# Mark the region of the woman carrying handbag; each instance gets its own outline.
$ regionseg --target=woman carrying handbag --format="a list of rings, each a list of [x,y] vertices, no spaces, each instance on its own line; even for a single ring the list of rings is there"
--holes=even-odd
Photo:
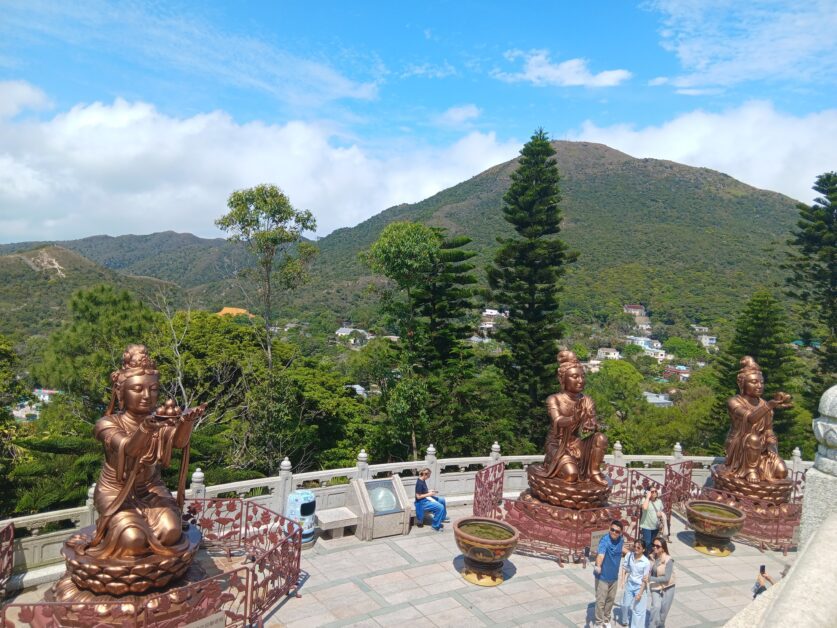
[[[669,611],[673,602],[675,589],[674,560],[669,554],[666,540],[659,535],[652,541],[652,556],[653,562],[650,572],[649,579],[651,603],[649,628],[663,628]]]

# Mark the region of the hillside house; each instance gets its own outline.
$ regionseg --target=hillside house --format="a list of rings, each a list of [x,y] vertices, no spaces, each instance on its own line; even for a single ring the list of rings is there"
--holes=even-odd
[[[502,312],[496,309],[491,308],[487,308],[482,311],[481,318],[484,320],[495,320],[498,318],[508,318],[509,314],[507,310]]]
[[[639,346],[644,349],[661,349],[662,345],[660,341],[652,339],[648,337],[643,337],[633,336],[629,335],[624,337],[629,344],[633,344]]]
[[[592,359],[586,362],[582,362],[582,367],[586,373],[598,373],[601,367],[602,361],[597,359]]]
[[[644,332],[651,332],[651,325],[650,318],[646,316],[635,316],[635,325],[638,330]]]
[[[602,347],[597,350],[596,359],[600,361],[609,360],[618,360],[622,357],[620,353],[617,349],[608,347]]]
[[[658,361],[658,363],[662,363],[663,361],[670,360],[674,359],[674,355],[666,353],[666,351],[660,348],[644,348],[644,355],[651,357]]]
[[[707,326],[697,325],[690,325],[691,328],[696,334],[707,333],[709,332],[709,328]]]
[[[347,341],[351,346],[358,347],[365,345],[371,339],[375,338],[375,336],[366,330],[349,327],[341,327],[334,333],[338,340]]]
[[[713,350],[717,347],[717,337],[704,334],[698,335],[698,341],[704,349]]]
[[[657,407],[673,407],[673,402],[668,394],[661,394],[650,392],[643,392],[646,402]]]
[[[687,366],[681,365],[670,365],[665,368],[663,372],[663,377],[669,381],[675,381],[686,382],[690,377],[691,371]]]
[[[627,304],[623,306],[623,312],[632,316],[647,316],[646,310],[643,305],[637,304]]]

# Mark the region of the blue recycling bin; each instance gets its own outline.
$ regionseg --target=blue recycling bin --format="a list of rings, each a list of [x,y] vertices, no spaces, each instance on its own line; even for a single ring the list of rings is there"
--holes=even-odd
[[[295,490],[288,495],[285,513],[286,518],[290,519],[298,523],[302,529],[302,542],[307,542],[313,539],[315,531],[315,520],[316,498],[313,492],[309,490]]]

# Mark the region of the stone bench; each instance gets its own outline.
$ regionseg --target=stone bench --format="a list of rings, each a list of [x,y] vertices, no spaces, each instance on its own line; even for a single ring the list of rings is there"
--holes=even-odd
[[[343,536],[345,528],[349,526],[356,526],[359,521],[359,516],[347,507],[329,508],[315,511],[316,522],[321,531],[331,531],[331,538],[339,538]]]

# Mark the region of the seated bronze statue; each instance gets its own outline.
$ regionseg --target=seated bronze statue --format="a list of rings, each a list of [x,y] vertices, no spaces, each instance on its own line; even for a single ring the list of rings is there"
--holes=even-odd
[[[773,417],[775,409],[791,407],[791,396],[783,392],[777,392],[771,400],[766,401],[761,397],[764,391],[764,381],[761,369],[752,357],[746,356],[740,360],[741,368],[738,373],[737,382],[740,392],[729,399],[727,404],[731,425],[725,444],[726,456],[725,464],[712,470],[716,487],[753,500],[787,501],[790,489],[787,466],[778,452],[778,440],[773,430]]]
[[[558,356],[558,375],[561,391],[548,397],[546,403],[550,422],[550,426],[545,445],[545,457],[543,465],[530,465],[528,474],[531,493],[537,499],[570,508],[587,508],[603,504],[610,490],[608,483],[601,470],[608,442],[597,421],[595,405],[591,398],[583,394],[585,375],[582,365],[572,351],[562,350]]]
[[[182,506],[188,462],[188,447],[195,419],[203,414],[205,405],[184,413],[170,400],[162,407],[156,408],[159,390],[159,378],[157,368],[143,345],[130,345],[123,354],[123,367],[111,374],[112,400],[107,412],[95,425],[94,435],[104,446],[105,461],[93,495],[98,517],[95,529],[86,529],[66,542],[63,552],[67,560],[69,581],[60,580],[55,590],[59,600],[74,597],[78,589],[117,595],[142,592],[161,587],[185,573],[197,548],[200,536],[183,523]],[[170,464],[173,449],[184,449],[178,498],[174,498],[161,480],[161,469]],[[118,401],[119,411],[114,413],[114,405]]]

